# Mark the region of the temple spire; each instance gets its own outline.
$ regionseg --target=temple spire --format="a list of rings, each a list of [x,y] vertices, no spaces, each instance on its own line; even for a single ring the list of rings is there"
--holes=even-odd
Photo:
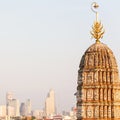
[[[101,23],[101,22],[98,21],[98,14],[97,10],[99,6],[96,2],[93,2],[91,7],[92,11],[96,14],[96,19],[92,27],[92,29],[91,34],[94,39],[95,37],[96,42],[99,43],[101,38],[102,38],[104,33],[103,26]]]

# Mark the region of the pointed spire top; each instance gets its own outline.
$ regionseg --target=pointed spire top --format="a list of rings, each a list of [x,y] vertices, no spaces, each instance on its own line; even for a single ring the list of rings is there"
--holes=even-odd
[[[96,14],[96,23],[98,20],[98,14],[97,10],[99,7],[99,5],[95,2],[93,2],[91,6],[92,11]]]
[[[92,29],[91,34],[93,38],[95,38],[97,43],[99,43],[101,38],[102,38],[104,33],[103,26],[101,23],[101,22],[98,21],[98,14],[97,10],[99,6],[96,2],[93,2],[91,6],[92,11],[96,14],[96,19],[92,27]]]

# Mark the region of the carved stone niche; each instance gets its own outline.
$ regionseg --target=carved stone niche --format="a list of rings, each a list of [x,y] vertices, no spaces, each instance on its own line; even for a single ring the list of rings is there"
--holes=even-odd
[[[110,83],[113,83],[114,81],[114,72],[111,72],[110,75]]]
[[[102,66],[102,57],[101,59],[102,56],[100,52],[98,54],[99,61],[98,59],[98,66]]]
[[[93,100],[93,89],[87,89],[87,100]]]
[[[103,106],[100,106],[100,118],[103,118]]]
[[[98,75],[99,83],[103,83],[102,71],[100,70],[99,69]]]
[[[100,101],[103,101],[103,89],[101,87],[100,92]]]
[[[111,118],[111,106],[108,106],[108,118]]]
[[[85,62],[84,60],[85,64],[85,67],[89,66],[88,65],[88,55],[85,56]]]
[[[102,76],[103,74],[103,82],[106,83],[107,82],[106,79],[106,72],[104,70]]]
[[[88,106],[87,108],[87,112],[86,115],[87,113],[87,118],[93,118],[93,107],[92,106]]]
[[[120,118],[120,106],[114,106],[114,111],[115,115],[114,113],[115,117],[116,118]]]
[[[107,83],[111,83],[111,78],[109,70],[107,73]]]
[[[107,90],[108,89],[104,89],[104,100],[106,101],[108,96],[107,93],[108,95]]]
[[[98,53],[95,53],[94,60],[94,66],[98,66]]]
[[[93,82],[93,74],[94,73],[90,72],[88,74],[87,72],[86,79],[86,83],[88,84],[92,84]]]
[[[114,100],[116,101],[120,101],[120,90],[114,90]]]
[[[104,106],[104,118],[107,118],[107,114],[108,110],[107,111],[107,106]]]
[[[89,54],[89,59],[88,66],[91,67],[94,65],[94,55],[93,54]]]
[[[78,79],[77,83],[80,84],[85,84],[86,83],[85,76],[85,72],[82,72],[78,74]]]
[[[99,118],[99,106],[95,106],[94,111],[94,116],[95,118]]]
[[[111,88],[109,88],[108,91],[108,101],[111,101]]]
[[[86,117],[86,111],[85,106],[82,106],[82,111],[81,112],[82,116]]]
[[[94,74],[94,83],[98,83],[98,71],[95,71]]]
[[[99,100],[99,89],[94,89],[93,93],[95,94],[93,96],[94,100],[97,100],[95,101]]]

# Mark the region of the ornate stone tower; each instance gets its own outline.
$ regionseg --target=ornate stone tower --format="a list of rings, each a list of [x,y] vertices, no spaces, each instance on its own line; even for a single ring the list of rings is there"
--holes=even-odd
[[[116,61],[116,60],[111,49],[107,47],[108,46],[100,42],[100,40],[103,36],[104,32],[103,27],[99,21],[98,23],[97,16],[97,12],[95,11],[96,13],[96,20],[93,25],[91,33],[92,35],[96,40],[96,42],[87,49],[82,57],[79,68],[78,72],[77,91],[76,95],[77,99],[77,120],[86,119],[94,119],[99,118],[97,119],[116,118],[120,118],[120,84],[118,72],[118,67]],[[96,9],[98,6],[95,2],[93,5],[94,9]]]

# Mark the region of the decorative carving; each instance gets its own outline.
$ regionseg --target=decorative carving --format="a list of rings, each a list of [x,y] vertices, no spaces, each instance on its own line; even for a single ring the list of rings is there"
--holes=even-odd
[[[88,66],[88,55],[85,56],[85,60],[84,63],[85,61],[85,66]]]
[[[111,89],[108,89],[108,101],[111,101]]]
[[[111,81],[109,82],[113,83],[114,78],[114,74],[115,73],[111,72]]]
[[[115,57],[114,57],[113,53],[110,48],[108,48],[106,44],[101,43],[99,39],[101,39],[103,36],[104,32],[102,24],[96,20],[92,28],[92,33],[91,31],[92,37],[96,38],[96,42],[87,49],[82,57],[79,68],[78,75],[78,79],[77,84],[78,84],[76,96],[77,98],[77,120],[81,120],[83,118],[87,119],[92,118],[92,119],[97,118],[97,119],[106,118],[120,118],[120,84],[118,72],[118,67],[116,63]],[[97,5],[93,6],[94,7]]]
[[[108,118],[111,118],[111,106],[109,106],[108,109]]]
[[[83,98],[83,100],[86,100],[86,89],[84,89]]]
[[[93,108],[90,106],[88,106],[87,111],[87,118],[92,118],[93,116]]]
[[[102,102],[103,98],[103,89],[101,87],[100,92],[100,99]]]
[[[114,95],[116,96],[114,96],[116,101],[120,101],[120,90],[115,90],[115,91]]]
[[[82,106],[82,114],[81,112],[82,116],[87,116],[85,115],[86,109],[85,111],[85,106]]]
[[[91,72],[87,74],[87,76],[86,80],[87,84],[93,83],[93,76],[92,72]]]
[[[92,92],[94,92],[94,98],[93,96],[94,100],[98,100],[99,98],[99,93],[98,89],[96,89]]]
[[[107,114],[108,110],[107,111],[107,106],[104,106],[104,113],[103,111],[104,115],[104,118],[107,118]]]
[[[93,55],[89,55],[89,63],[88,61],[89,66],[93,66],[94,62],[94,56]]]
[[[93,98],[93,90],[92,89],[88,89],[87,92],[87,100],[92,100]]]
[[[98,66],[98,53],[95,53],[94,60],[94,65],[95,67]]]
[[[102,23],[97,21],[93,23],[95,24],[93,25],[91,33],[92,37],[96,39],[96,42],[99,42],[99,39],[102,38],[104,33],[103,26],[104,25],[100,24]]]
[[[111,96],[113,102],[114,100],[114,89],[111,89]]]
[[[107,82],[110,83],[110,74],[111,73],[107,72]]]
[[[106,72],[103,72],[103,82],[106,83]]]
[[[97,70],[94,74],[94,83],[97,83],[98,81],[98,74]]]
[[[95,106],[94,113],[95,118],[99,118],[99,106]]]
[[[114,109],[115,113],[115,118],[120,118],[120,107],[116,106],[115,107],[115,111]]]
[[[100,106],[100,118],[103,118],[103,106]]]
[[[107,89],[104,89],[104,100],[107,100]]]

